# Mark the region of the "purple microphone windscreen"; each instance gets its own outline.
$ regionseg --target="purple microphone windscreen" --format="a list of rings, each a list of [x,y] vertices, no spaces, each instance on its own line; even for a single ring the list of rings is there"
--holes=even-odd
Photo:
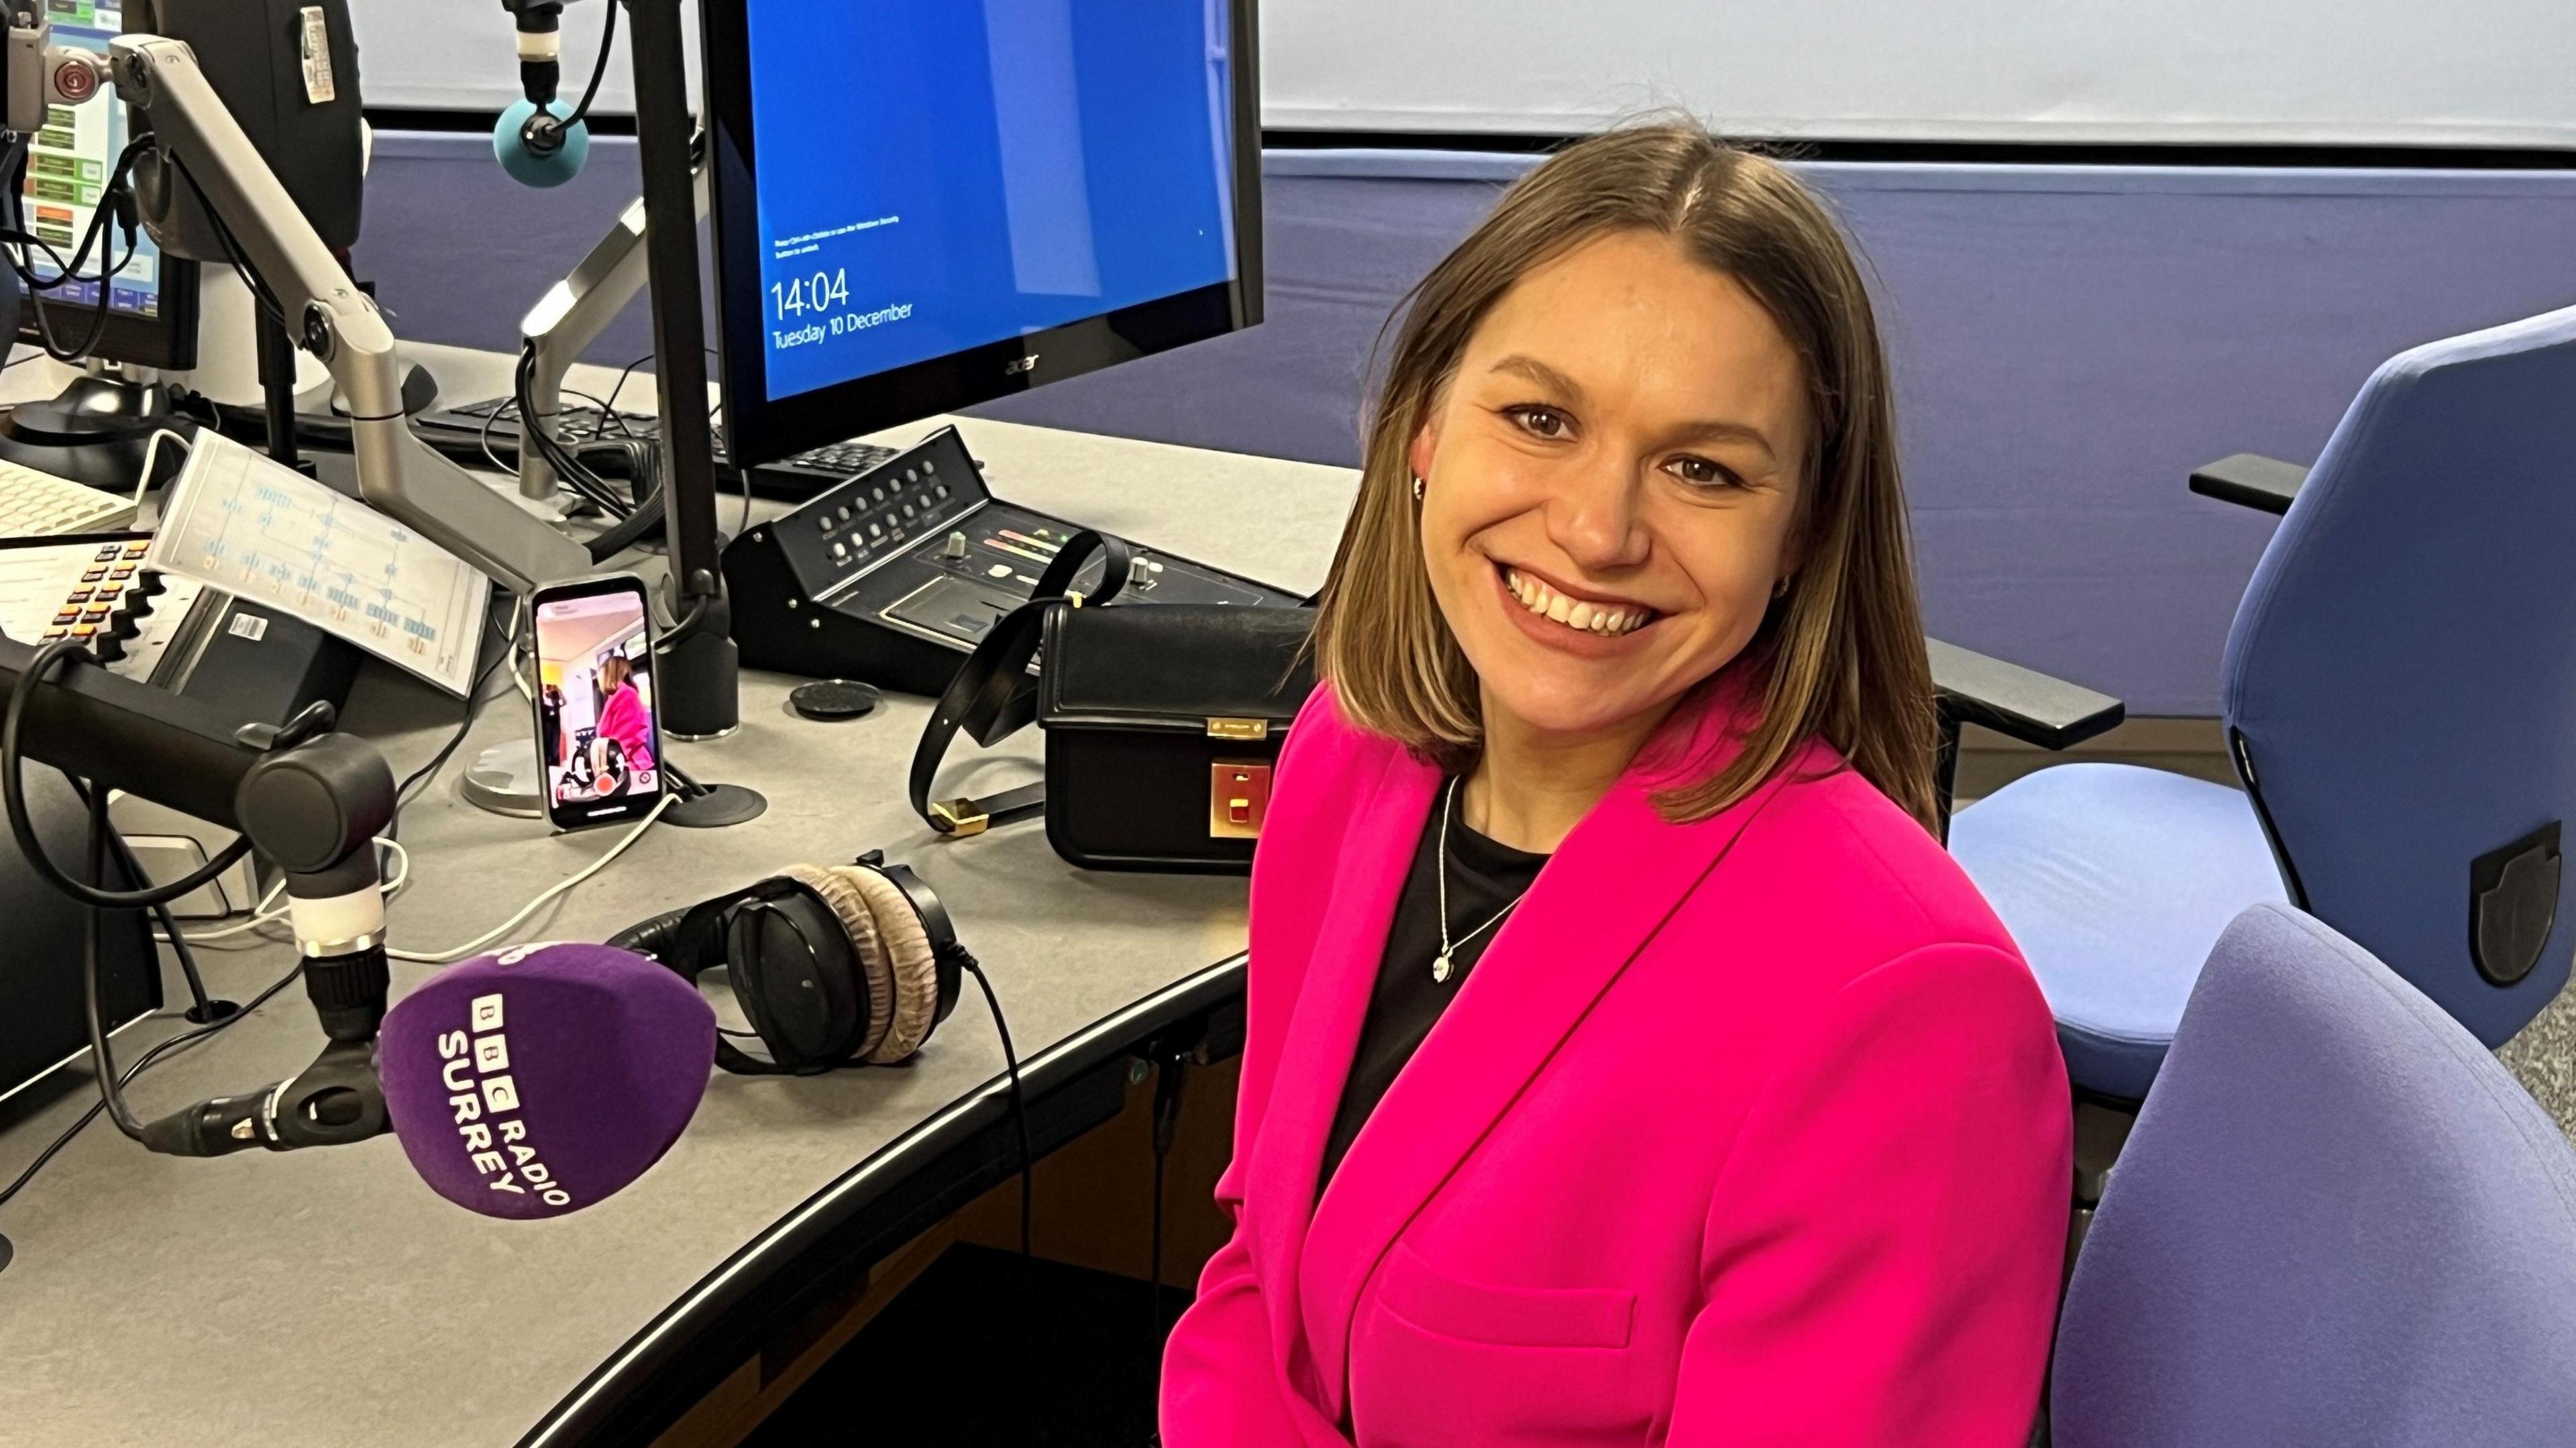
[[[708,1083],[717,1035],[713,1009],[678,975],[633,952],[593,943],[555,943],[519,947],[470,960],[439,972],[391,1007],[379,1035],[379,1063],[385,1101],[396,1134],[416,1171],[436,1193],[473,1211],[506,1218],[550,1217],[583,1208],[625,1187],[660,1158],[690,1121]]]

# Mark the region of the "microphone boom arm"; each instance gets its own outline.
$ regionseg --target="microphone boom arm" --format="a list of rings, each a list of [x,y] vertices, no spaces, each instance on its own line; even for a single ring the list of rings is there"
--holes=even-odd
[[[404,413],[394,336],[374,301],[360,292],[224,105],[186,44],[163,37],[125,34],[110,41],[110,69],[120,98],[148,118],[157,149],[137,167],[147,226],[166,247],[185,238],[163,235],[183,187],[200,196],[232,248],[274,294],[288,335],[325,364],[348,403],[360,491],[365,503],[411,526],[517,592],[591,572],[587,550],[490,490],[414,436]],[[221,264],[237,258],[219,254],[194,259]]]
[[[219,710],[115,674],[82,651],[59,662],[29,688],[12,769],[31,759],[89,780],[92,790],[117,789],[240,832],[285,871],[292,922],[310,999],[331,1042],[307,1071],[255,1093],[204,1102],[144,1127],[145,1144],[155,1150],[204,1157],[260,1144],[274,1150],[359,1140],[390,1128],[373,1065],[374,1037],[388,1007],[389,987],[380,868],[373,841],[393,817],[397,793],[390,768],[371,744],[333,731],[332,708],[317,702],[282,729],[260,724],[229,729]],[[16,694],[40,652],[0,634],[0,699]]]

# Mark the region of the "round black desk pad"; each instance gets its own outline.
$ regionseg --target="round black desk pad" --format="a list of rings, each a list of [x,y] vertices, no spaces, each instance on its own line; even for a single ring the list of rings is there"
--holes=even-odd
[[[882,699],[878,689],[864,683],[834,679],[813,681],[796,687],[789,696],[790,707],[803,718],[825,722],[837,722],[860,718],[874,711]]]

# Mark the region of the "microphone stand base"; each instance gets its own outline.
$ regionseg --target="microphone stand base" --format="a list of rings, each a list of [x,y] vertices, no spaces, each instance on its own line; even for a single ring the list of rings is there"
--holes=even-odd
[[[513,817],[542,818],[545,813],[543,800],[544,778],[535,741],[523,740],[489,747],[478,755],[462,780],[460,792],[473,805],[488,812]]]

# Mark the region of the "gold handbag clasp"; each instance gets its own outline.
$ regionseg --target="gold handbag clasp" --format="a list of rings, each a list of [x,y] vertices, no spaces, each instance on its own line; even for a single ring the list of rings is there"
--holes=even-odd
[[[1272,765],[1262,761],[1215,761],[1211,766],[1209,837],[1214,838],[1257,838],[1269,803]]]

